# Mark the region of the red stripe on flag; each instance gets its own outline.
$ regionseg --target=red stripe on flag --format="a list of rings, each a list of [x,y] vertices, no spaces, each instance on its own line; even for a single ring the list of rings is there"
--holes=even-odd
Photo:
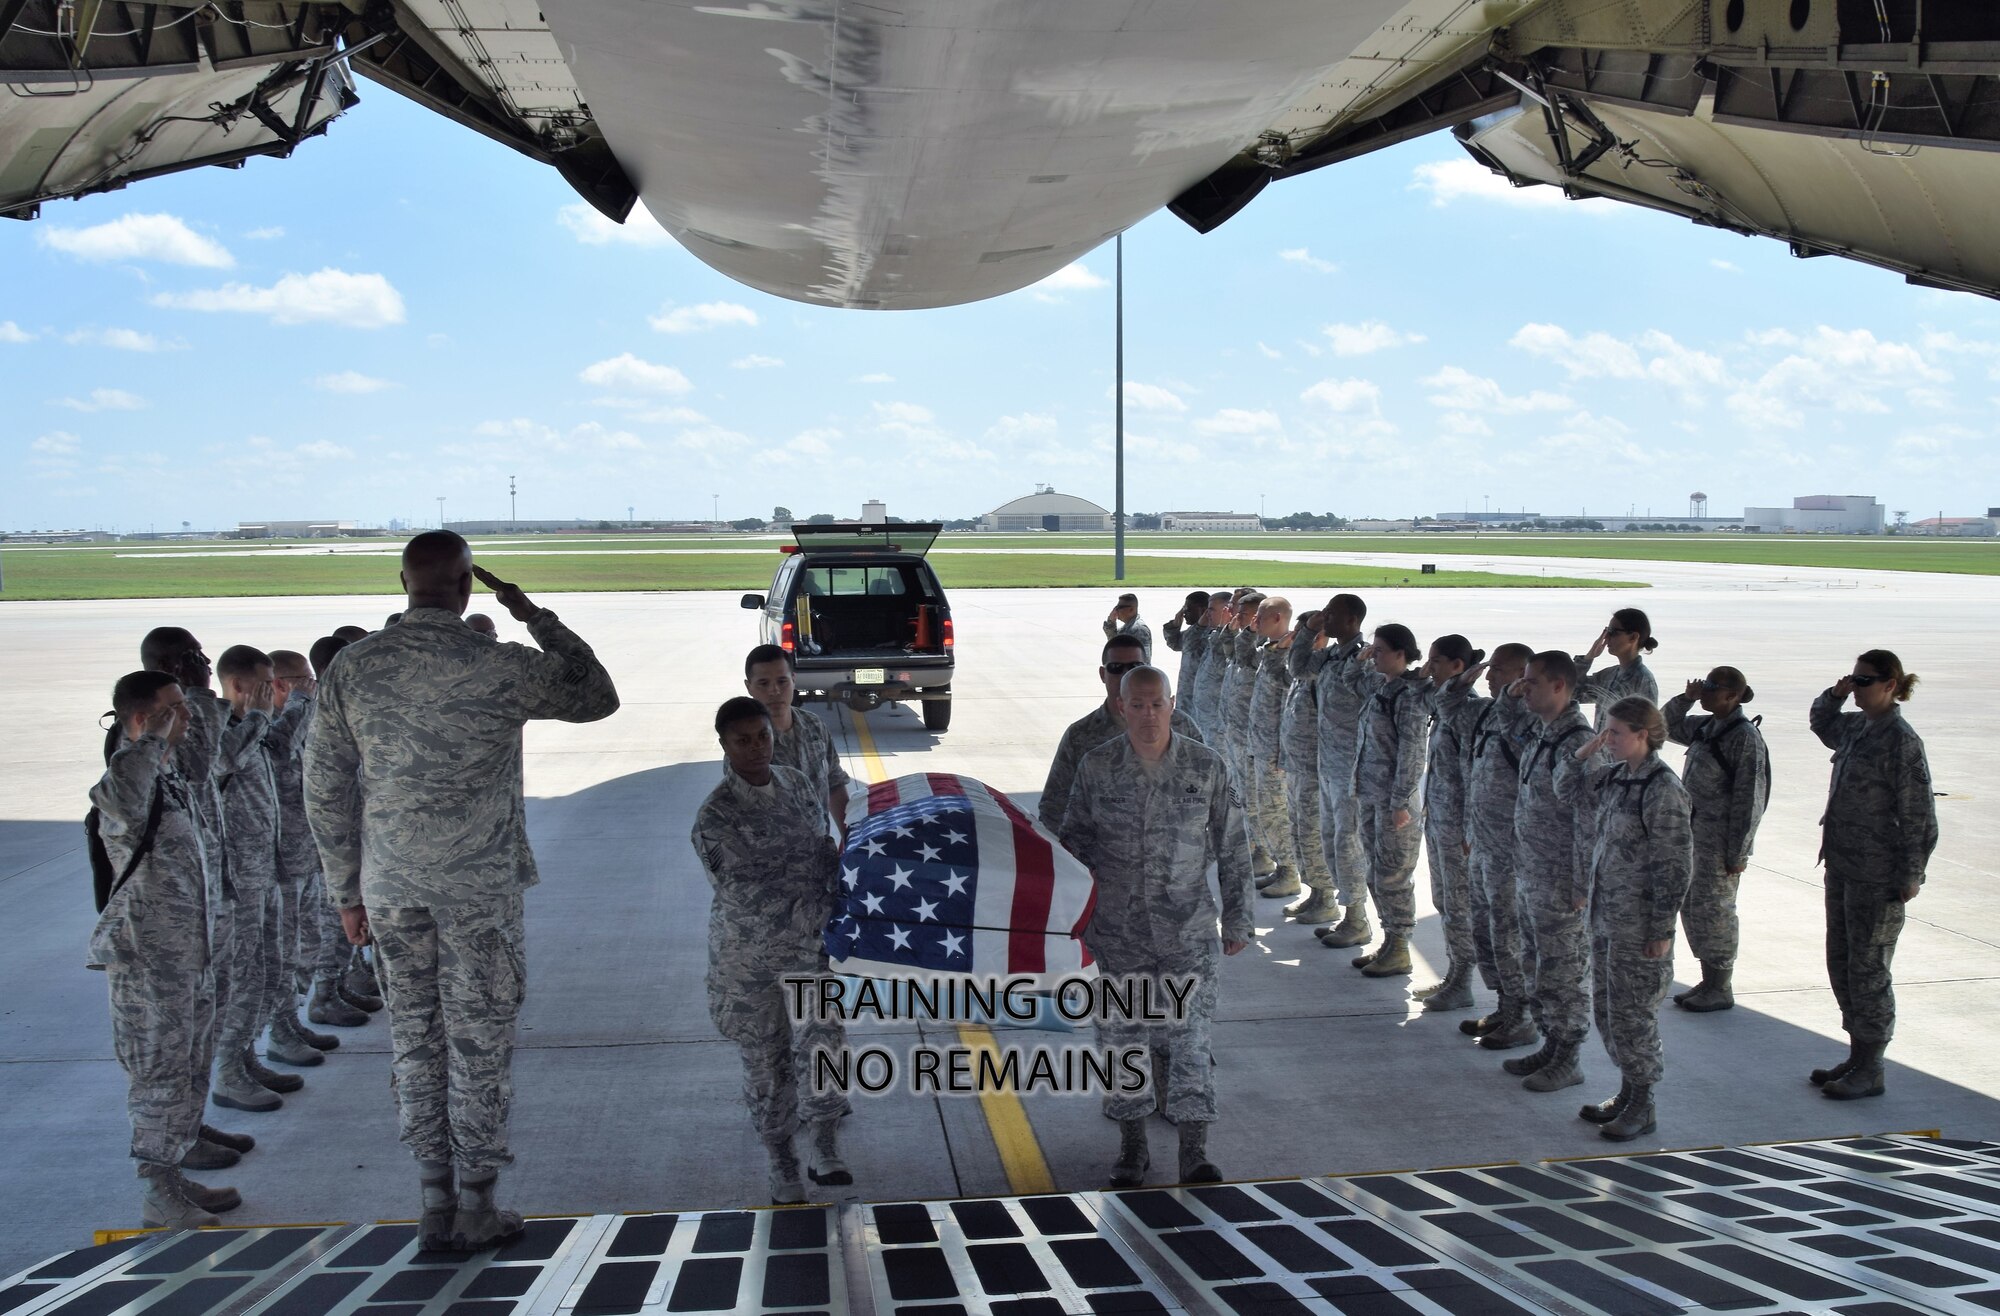
[[[900,794],[894,780],[872,783],[868,790],[868,812],[873,813],[880,812],[893,807],[900,802]]]
[[[926,777],[932,796],[967,796],[967,791],[960,777],[955,774],[929,773]]]
[[[1052,903],[1054,879],[1053,846],[1036,831],[1034,823],[1002,793],[994,791],[989,794],[1012,822],[1014,830],[1015,870],[1014,896],[1009,921],[1008,973],[1041,973],[1046,971],[1045,939]]]

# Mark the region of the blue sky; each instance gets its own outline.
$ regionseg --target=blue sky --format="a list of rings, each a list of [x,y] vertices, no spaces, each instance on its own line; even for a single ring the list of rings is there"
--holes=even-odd
[[[221,526],[259,518],[434,519],[506,516],[508,475],[520,477],[522,518],[693,518],[768,515],[773,505],[852,516],[872,496],[901,516],[972,516],[1043,483],[1111,503],[1112,251],[1107,245],[1047,284],[983,304],[930,312],[843,312],[795,304],[732,284],[684,252],[642,216],[615,235],[549,171],[364,82],[362,103],[291,159],[163,178],[0,227],[0,396],[5,398],[0,528]],[[1870,493],[1915,515],[1979,513],[2000,500],[2000,305],[1911,287],[1892,275],[1604,202],[1566,203],[1546,187],[1511,193],[1441,135],[1268,188],[1241,216],[1204,238],[1162,212],[1126,235],[1128,504],[1135,512],[1199,508],[1394,516],[1483,507],[1678,515],[1698,488],[1718,515],[1814,492]]]

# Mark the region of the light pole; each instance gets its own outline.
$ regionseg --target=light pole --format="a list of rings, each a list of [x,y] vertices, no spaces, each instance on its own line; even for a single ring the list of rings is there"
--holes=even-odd
[[[1125,547],[1126,517],[1124,483],[1124,417],[1123,394],[1124,372],[1122,232],[1115,238],[1115,430],[1114,441],[1115,493],[1114,530],[1114,580],[1125,580]]]
[[[445,504],[446,500],[444,496],[438,496],[436,500],[439,507],[439,520],[438,525],[440,530],[444,529],[445,525]]]
[[[719,507],[719,492],[712,495],[712,523],[717,526],[720,526]]]
[[[510,531],[514,530],[518,518],[516,496],[516,476],[509,476],[510,515]]]

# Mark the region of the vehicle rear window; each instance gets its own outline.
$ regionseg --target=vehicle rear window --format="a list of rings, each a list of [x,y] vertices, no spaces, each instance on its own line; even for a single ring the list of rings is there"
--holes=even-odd
[[[853,566],[808,567],[803,573],[803,593],[816,596],[901,596],[910,592],[905,568],[894,566]]]

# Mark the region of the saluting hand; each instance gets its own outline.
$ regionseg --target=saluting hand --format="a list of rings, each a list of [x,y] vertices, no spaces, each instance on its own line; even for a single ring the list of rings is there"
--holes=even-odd
[[[533,604],[518,586],[504,581],[475,563],[471,569],[476,579],[490,589],[497,600],[515,620],[525,623],[533,619],[542,609]]]
[[[1853,694],[1854,686],[1851,674],[1840,678],[1830,689],[1838,701],[1843,701]]]
[[[1489,661],[1481,661],[1465,670],[1453,683],[1461,687],[1471,687],[1490,665]]]
[[[1700,678],[1688,680],[1684,689],[1684,696],[1692,700],[1699,700],[1704,693],[1706,688],[1704,683]]]
[[[1602,655],[1608,643],[1608,629],[1600,632],[1586,653],[1586,658],[1592,660]]]
[[[172,740],[176,721],[185,716],[185,704],[172,704],[159,707],[147,715],[143,724],[143,735],[156,735],[164,739]]]
[[[1599,732],[1588,741],[1578,748],[1574,756],[1579,761],[1588,760],[1606,745],[1609,737],[1609,727]]]

